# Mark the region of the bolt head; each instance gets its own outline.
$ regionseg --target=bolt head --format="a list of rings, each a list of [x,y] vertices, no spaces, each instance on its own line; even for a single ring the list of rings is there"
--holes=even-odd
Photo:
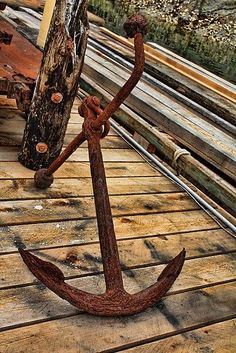
[[[63,99],[63,95],[59,92],[55,92],[57,93],[53,93],[51,96],[51,101],[56,104],[57,104],[61,103]]]
[[[148,24],[146,19],[145,16],[144,16],[140,14],[137,14],[130,16],[124,24],[124,26],[123,26],[126,33],[129,38],[134,38],[134,37],[137,33],[141,33],[143,36],[147,34]]]
[[[48,145],[46,143],[40,142],[36,145],[36,151],[39,153],[46,153],[48,150]]]

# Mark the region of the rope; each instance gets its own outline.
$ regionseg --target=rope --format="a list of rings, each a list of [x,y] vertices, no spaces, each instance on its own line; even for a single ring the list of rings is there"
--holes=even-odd
[[[190,152],[185,149],[179,148],[181,149],[177,149],[174,153],[172,164],[172,167],[176,170],[178,175],[179,175],[178,164],[178,159],[183,155],[191,155]]]

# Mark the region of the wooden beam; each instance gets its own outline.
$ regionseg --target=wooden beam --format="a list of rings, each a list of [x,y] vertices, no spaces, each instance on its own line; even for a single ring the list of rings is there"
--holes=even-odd
[[[190,155],[182,155],[177,162],[179,172],[208,195],[215,201],[229,212],[235,217],[236,215],[236,210],[235,199],[236,189],[198,161]],[[157,154],[169,164],[172,165],[174,154],[180,148],[176,144],[167,137],[161,133],[155,128],[145,121],[131,110],[124,105],[122,105],[120,109],[114,114],[115,118],[121,123],[130,129],[137,132],[153,145],[157,148]],[[101,100],[104,107],[112,98],[111,94],[108,93],[91,79],[83,74],[82,76],[81,87],[87,92],[92,95],[97,95]]]
[[[26,7],[34,9],[42,9],[44,7],[45,1],[46,0],[4,0],[1,2],[5,3],[10,6],[19,6]]]
[[[235,139],[229,134],[214,126],[206,120],[204,116],[197,113],[174,100],[168,95],[157,89],[146,81],[141,79],[138,84],[127,98],[125,104],[134,111],[156,126],[158,126],[185,146],[234,180],[236,180],[236,160]],[[109,57],[102,54],[98,50],[88,48],[86,52],[85,64],[83,69],[83,73],[90,77],[107,91],[114,96],[124,84],[130,75],[130,70],[124,68],[117,65],[115,61],[109,59]]]
[[[28,168],[36,170],[42,167],[48,166],[60,153],[63,143],[65,133],[74,99],[77,92],[79,79],[82,68],[87,42],[88,29],[87,10],[87,0],[77,0],[73,1],[67,0],[57,0],[55,6],[47,40],[44,50],[40,71],[36,81],[36,85],[26,126],[21,149],[19,156],[19,161]]]
[[[236,93],[232,91],[220,84],[203,75],[195,70],[179,62],[177,63],[175,59],[172,59],[166,55],[155,49],[145,44],[145,57],[156,63],[159,62],[171,68],[189,78],[213,91],[236,104]],[[107,35],[128,47],[133,49],[134,47],[133,41],[125,38],[114,33],[103,27],[101,31]]]
[[[46,0],[44,8],[43,16],[41,22],[38,36],[37,40],[37,44],[41,47],[43,48],[44,47],[48,32],[53,12],[55,6],[56,0]]]

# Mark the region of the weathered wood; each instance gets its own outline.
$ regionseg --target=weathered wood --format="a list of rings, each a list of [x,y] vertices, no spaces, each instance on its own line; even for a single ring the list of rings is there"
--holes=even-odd
[[[102,18],[90,12],[88,12],[88,18],[90,22],[94,23],[99,26],[104,26],[105,24],[105,20]]]
[[[159,238],[148,238],[118,241],[118,246],[122,270],[139,268],[133,276],[136,284],[142,285],[147,278],[150,284],[155,282],[155,276],[158,277],[159,268],[153,265],[163,264],[167,262],[177,254],[183,247],[181,239],[177,234],[166,240]],[[182,235],[186,245],[187,259],[194,257],[200,257],[200,259],[194,259],[189,267],[187,280],[180,280],[181,285],[191,287],[196,279],[194,275],[190,276],[190,270],[195,266],[194,274],[205,282],[202,281],[201,285],[205,285],[218,282],[235,279],[236,261],[236,252],[214,257],[212,262],[211,256],[205,257],[206,255],[199,246],[198,240],[202,240],[203,233],[199,233],[196,237],[189,235]],[[101,273],[103,270],[99,244],[83,245],[70,247],[49,249],[43,249],[39,251],[31,251],[36,255],[45,260],[51,262],[57,266],[63,271],[65,278],[81,277],[81,276]],[[34,277],[23,264],[19,254],[9,254],[0,256],[1,275],[0,286],[2,288],[34,283]],[[219,249],[219,244],[212,241],[204,241],[203,245],[209,246],[209,255],[221,254],[224,253],[228,246]],[[209,265],[206,271],[205,264]],[[223,272],[227,270],[228,276]],[[235,243],[233,249],[235,252]],[[222,265],[222,271],[219,269]],[[132,287],[132,291],[136,290]],[[151,268],[146,266],[152,266]],[[221,275],[225,274],[225,277]]]
[[[220,84],[215,80],[206,76],[207,75],[202,75],[199,71],[192,68],[185,64],[180,62],[176,62],[176,60],[169,56],[169,57],[163,53],[145,44],[145,53],[146,57],[157,63],[159,62],[165,65],[196,82],[205,87],[230,100],[234,103],[236,103],[236,91],[230,90],[227,86]],[[106,29],[107,28],[102,28],[101,31],[118,41],[125,45],[129,47],[134,48],[133,42]]]
[[[104,149],[103,154],[104,160],[105,162],[110,161],[115,161],[119,162],[123,161],[125,162],[129,161],[131,163],[139,161],[139,162],[143,161],[143,158],[134,151],[131,149],[126,149],[122,150],[122,154],[119,149]],[[12,147],[0,147],[0,157],[1,161],[17,161],[17,156],[18,148]],[[81,148],[72,154],[68,160],[73,162],[80,161],[89,161],[88,153],[86,149],[82,148]]]
[[[107,177],[115,177],[150,176],[156,176],[161,174],[155,170],[143,161],[141,162],[132,163],[126,162],[105,162],[106,173]],[[66,162],[57,171],[54,176],[56,178],[73,178],[90,177],[90,168],[88,162]],[[0,179],[10,179],[8,178],[16,179],[33,178],[34,172],[25,168],[17,162],[0,162]]]
[[[3,2],[10,6],[20,6],[27,7],[38,10],[43,8],[45,3],[45,0],[2,0],[2,2]]]
[[[35,185],[33,180],[21,180],[23,179],[5,180],[1,180],[0,200],[22,199],[59,198],[82,196],[92,196],[93,194],[91,182],[90,178],[69,179],[56,179],[53,185],[53,187],[46,190],[39,190]],[[148,177],[119,178],[107,178],[108,190],[110,195],[136,194],[163,193],[181,191],[181,189],[175,184],[164,177]]]
[[[168,338],[162,339],[152,343],[144,344],[143,345],[125,350],[122,350],[122,352],[127,353],[167,353],[186,353],[190,352],[195,353],[203,352],[226,353],[234,353],[236,345],[236,337],[235,333],[236,319],[232,319],[215,324],[211,325],[181,334]]]
[[[157,236],[164,240],[171,242],[172,238],[167,236],[179,234],[180,239],[184,232],[191,238],[194,236],[202,238],[202,244],[198,244],[201,249],[202,253],[207,252],[212,238],[212,242],[216,241],[216,244],[222,244],[223,249],[227,241],[231,247],[234,239],[228,235],[225,231],[219,229],[219,225],[206,214],[202,211],[194,211],[182,211],[140,215],[133,215],[117,216],[113,219],[115,227],[117,239],[131,239]],[[32,224],[6,226],[2,225],[0,229],[1,234],[0,253],[17,251],[15,241],[22,241],[28,249],[53,247],[97,242],[98,238],[96,224],[96,220],[93,218],[84,220],[67,220],[61,219],[57,222],[52,222]],[[206,250],[200,245],[207,244]]]
[[[25,131],[21,150],[19,156],[19,161],[25,166],[35,170],[41,167],[48,166],[60,153],[70,113],[74,98],[77,92],[79,78],[82,67],[87,40],[88,23],[87,18],[87,1],[83,0],[69,1],[57,0],[54,11],[49,33],[45,47],[41,66],[34,93]],[[43,146],[42,150],[39,146]]]
[[[101,140],[101,147],[107,149],[105,148],[113,149],[111,148],[120,149],[131,149],[129,145],[123,140],[119,137],[111,134],[104,139]],[[3,146],[12,146],[19,147],[21,146],[22,138],[22,134],[13,134],[7,131],[8,132],[3,132],[2,133],[0,129],[0,145]],[[63,143],[64,146],[68,145],[74,138],[76,134],[71,134],[67,133],[65,137]],[[82,144],[80,148],[87,148],[87,141]]]
[[[0,205],[0,220],[2,225],[17,224],[22,224],[46,221],[60,221],[63,217],[68,220],[79,219],[85,219],[95,217],[94,200],[90,197],[78,197],[66,199],[64,198],[56,199],[33,200],[17,201],[3,201]],[[199,209],[199,206],[194,202],[184,193],[180,192],[180,193],[157,194],[152,195],[152,194],[121,196],[111,196],[110,198],[112,213],[114,216],[123,215],[129,215],[155,213],[179,211]]]
[[[134,317],[121,318],[99,318],[89,315],[83,314],[79,315],[73,309],[69,308],[72,317],[63,318],[46,322],[18,328],[14,329],[14,339],[12,329],[1,333],[1,347],[7,347],[13,353],[31,353],[34,346],[34,353],[39,353],[49,351],[53,353],[77,352],[79,347],[81,353],[106,351],[133,346],[141,341],[151,340],[165,337],[174,333],[184,330],[188,330],[224,320],[232,318],[235,308],[235,283],[228,284],[215,286],[199,290],[194,290],[169,296],[154,307]],[[48,316],[52,315],[67,304],[62,300],[60,306],[53,307],[51,301],[49,306],[44,304],[44,309]],[[186,310],[187,314],[183,312],[183,308]],[[26,301],[29,298],[24,296]]]
[[[236,191],[234,187],[221,178],[215,173],[191,156],[184,155],[179,158],[177,163],[179,172],[205,192],[214,200],[224,207],[227,210],[234,215],[236,215],[235,196]],[[116,119],[130,129],[136,131],[152,144],[156,147],[158,155],[172,166],[174,154],[179,148],[174,142],[160,132],[131,110],[124,105],[122,105],[120,109],[115,114]],[[112,98],[112,96],[88,77],[82,74],[82,79],[81,86],[91,94],[96,95],[102,100],[102,104],[107,104]]]
[[[206,122],[199,114],[188,113],[189,110],[174,102],[174,104],[167,96],[164,102],[159,99],[155,89],[150,87],[150,85],[146,85],[146,90],[141,89],[138,84],[134,89],[127,99],[125,103],[137,113],[144,117],[154,124],[160,126],[165,131],[203,158],[234,180],[236,180],[236,148],[235,139],[222,131]],[[117,74],[115,65],[113,71],[106,67],[106,63],[99,62],[99,56],[94,55],[93,59],[86,57],[84,68],[84,73],[93,78],[94,81],[103,86],[106,90],[114,95],[124,83],[125,79]],[[176,105],[183,111],[183,115],[176,111]]]
[[[61,306],[62,311],[59,313],[56,307],[63,303],[60,298],[56,298],[47,288],[43,291],[35,284],[23,288],[1,289],[0,294],[2,308],[3,306],[0,328],[14,327],[23,324],[28,324],[33,321],[48,319],[46,307],[51,306],[50,318],[54,318],[60,315],[70,315],[79,311],[65,303]],[[236,269],[235,261],[228,260],[228,256],[223,255],[209,257],[191,260],[187,260],[180,278],[176,282],[170,290],[168,294],[173,294],[177,291],[182,291],[191,289],[202,288],[212,284],[230,281],[235,278],[234,270]],[[148,283],[155,279],[164,267],[162,264],[158,266],[153,266],[148,268],[132,269],[127,268],[124,272],[124,278],[125,286],[130,293],[144,289]],[[102,293],[105,288],[102,276],[79,278],[68,280],[68,283],[79,288],[84,287],[89,291],[93,291],[94,286],[98,287],[98,291]],[[33,303],[29,303],[26,299],[29,295]],[[12,309],[14,306],[15,317],[12,316]],[[94,269],[100,265],[95,262]],[[208,268],[207,275],[204,271],[204,268]],[[23,268],[21,278],[25,275]],[[190,273],[194,271],[195,277]],[[88,267],[92,267],[91,261]],[[85,268],[87,263],[83,264]]]
[[[235,105],[231,102],[227,100],[210,90],[197,83],[175,71],[165,65],[160,63],[156,64],[152,61],[147,59],[146,66],[146,72],[153,76],[157,79],[183,94],[194,101],[195,101],[216,114],[227,120],[231,123],[235,125],[236,120]],[[133,60],[133,54],[131,49],[108,36],[101,32],[96,28],[91,28],[92,36],[94,38],[100,42],[112,48],[117,52],[120,53],[127,58]]]
[[[37,40],[37,44],[41,47],[43,48],[45,44],[46,38],[47,40],[48,31],[50,24],[51,20],[55,5],[56,0],[46,0],[45,3],[44,10],[42,18],[40,25],[39,32]]]

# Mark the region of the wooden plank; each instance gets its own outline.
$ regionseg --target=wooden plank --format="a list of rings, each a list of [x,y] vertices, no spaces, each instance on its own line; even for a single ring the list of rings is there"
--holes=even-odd
[[[72,179],[56,179],[54,182],[52,187],[46,190],[41,190],[37,189],[32,179],[28,180],[17,179],[13,180],[2,180],[0,192],[0,200],[23,199],[37,199],[69,197],[86,196],[93,196],[91,178],[84,178],[76,179]],[[129,178],[107,178],[108,190],[110,195],[141,194],[165,193],[181,191],[181,190],[177,185],[170,181],[165,177],[131,177]]]
[[[55,6],[56,0],[45,0],[45,4],[42,19],[40,25],[39,32],[37,40],[37,44],[41,47],[43,48],[45,44],[45,40],[46,41],[49,28],[53,12]]]
[[[101,147],[104,148],[126,149],[130,149],[131,147],[123,140],[120,137],[112,135],[110,136],[105,137],[107,138],[101,140]],[[13,146],[18,147],[21,145],[22,139],[22,134],[14,134],[7,132],[1,132],[0,130],[0,146]],[[64,139],[63,147],[67,145],[75,138],[75,134],[67,134]],[[87,141],[80,146],[80,148],[87,148]]]
[[[139,162],[143,161],[143,158],[133,150],[126,149],[122,150],[122,154],[120,150],[121,149],[104,149],[102,153],[103,153],[103,158],[104,162],[131,162],[129,163]],[[13,162],[18,160],[18,148],[5,146],[6,147],[0,147],[0,160],[3,161]],[[89,161],[88,152],[86,149],[80,149],[76,150],[69,158],[68,161],[76,162],[80,161],[81,162],[85,162]]]
[[[235,195],[236,191],[231,184],[227,182],[221,177],[190,155],[183,155],[178,159],[176,168],[180,174],[184,176],[199,188],[209,195],[213,199],[234,215],[236,215]],[[170,138],[161,133],[155,128],[123,104],[122,104],[121,108],[116,112],[115,117],[121,124],[122,126],[126,126],[130,131],[136,131],[150,143],[156,147],[157,154],[170,165],[173,167],[173,161],[175,153],[180,147],[173,142]],[[104,105],[111,100],[112,96],[86,76],[83,76],[82,84],[89,93],[98,95]]]
[[[14,109],[18,109],[16,104],[15,99],[6,98],[8,97],[5,95],[0,95],[0,113],[1,115],[1,110],[4,109],[9,109],[9,108],[13,110]]]
[[[22,224],[46,221],[59,221],[65,219],[81,219],[90,218],[95,216],[94,201],[92,197],[78,197],[74,198],[67,198],[38,200],[10,201],[3,201],[0,205],[0,218],[2,225],[15,224]],[[122,196],[111,196],[110,198],[112,213],[114,216],[121,215],[129,215],[143,213],[147,214],[150,213],[172,212],[182,210],[195,210],[200,208],[194,201],[190,200],[188,195],[182,192],[182,193],[157,194],[131,195],[128,198],[126,195]]]
[[[38,321],[48,319],[47,310],[44,309],[51,305],[52,307],[49,317],[54,318],[60,315],[70,315],[79,311],[66,303],[62,307],[62,311],[57,313],[56,306],[61,304],[61,299],[56,297],[51,291],[45,288],[43,291],[33,280],[33,285],[25,287],[18,287],[0,290],[0,294],[2,310],[2,315],[0,329],[17,326],[22,324],[26,325],[33,321]],[[185,291],[194,288],[203,288],[213,284],[231,281],[235,279],[236,260],[232,261],[225,255],[220,255],[207,258],[190,260],[186,260],[183,271],[180,278],[176,281],[167,295],[173,294],[179,291]],[[132,293],[144,289],[153,279],[154,283],[156,278],[165,265],[160,265],[149,268],[131,269],[125,271],[123,276],[126,290]],[[95,276],[79,278],[68,280],[68,283],[78,288],[85,288],[90,291],[94,291],[94,288],[98,287],[98,291],[102,293],[105,289],[104,278],[101,276]],[[28,276],[25,277],[25,271],[23,271],[20,277],[28,279]],[[209,268],[206,274],[203,268]],[[12,315],[12,308],[14,308],[14,315]],[[152,275],[151,271],[155,272]]]
[[[146,59],[146,71],[157,79],[181,93],[182,93],[192,100],[199,103],[209,110],[220,116],[235,125],[235,121],[236,117],[235,108],[234,104],[221,96],[186,77],[177,72],[161,63],[156,64],[152,61]],[[97,27],[93,26],[91,29],[91,36],[101,43],[113,49],[116,53],[120,54],[133,61],[134,58],[133,51],[126,46],[118,42],[113,40],[104,34],[101,33]]]
[[[121,318],[104,318],[83,314],[61,319],[49,321],[15,329],[14,331],[11,330],[1,333],[1,348],[6,348],[13,353],[23,353],[32,352],[32,346],[34,349],[34,353],[47,351],[60,353],[65,352],[78,352],[78,346],[81,353],[95,352],[128,347],[142,340],[146,340],[162,338],[182,330],[191,329],[228,319],[233,318],[235,307],[235,283],[228,283],[228,284],[211,287],[200,290],[195,290],[166,297],[163,301],[143,313],[131,317]],[[51,301],[49,306],[44,304],[45,311],[50,315],[54,308]],[[56,312],[62,311],[62,307],[66,302],[61,302],[60,308],[56,306]]]
[[[181,115],[185,119],[193,123],[198,127],[209,133],[212,133],[212,127],[214,128],[215,125],[205,117],[205,116],[193,109],[193,107],[189,107],[185,104],[185,100],[181,101],[177,98],[174,98],[173,95],[169,94],[161,88],[160,88],[154,83],[149,82],[145,75],[138,83],[137,86],[141,92],[148,92],[148,94],[157,101],[171,108],[175,112]],[[114,71],[115,66],[115,72],[118,77],[124,80],[128,80],[130,76],[131,71],[127,68],[120,64],[114,59],[90,46],[88,46],[86,53],[87,57],[99,64],[105,67],[111,71]],[[216,125],[216,127],[214,130],[214,134],[215,138],[219,137],[225,144],[230,146],[235,137],[236,129],[233,131],[229,131],[233,133],[228,140],[229,134],[224,132],[226,131],[220,127]],[[234,128],[232,125],[232,129]]]
[[[23,121],[25,124],[25,113],[22,112],[18,110],[15,104],[16,104],[14,99],[4,99],[4,95],[2,100],[0,95],[0,119],[4,121],[4,119],[8,121],[13,119],[15,122],[16,120]],[[73,111],[70,115],[69,123],[79,123],[82,127],[82,124],[84,120],[78,113],[78,103],[77,103],[72,107]]]
[[[236,85],[211,72],[207,70],[195,63],[184,58],[172,51],[166,48],[162,47],[156,43],[152,42],[148,42],[147,44],[152,48],[149,49],[153,48],[156,49],[161,52],[165,53],[167,57],[170,57],[176,59],[176,62],[180,62],[186,64],[204,75],[208,76],[210,78],[214,81],[214,80],[218,82],[221,85],[226,87],[236,93]]]
[[[21,119],[17,120],[13,119],[16,114],[13,113],[11,119],[7,118],[8,119],[0,119],[0,128],[1,132],[5,132],[15,134],[13,133],[19,134],[20,132],[23,136],[23,133],[25,125],[25,120]],[[73,135],[77,135],[82,129],[82,122],[77,122],[79,123],[69,123],[67,127],[67,133]],[[111,128],[109,132],[108,136],[117,136],[117,133]]]
[[[226,240],[231,247],[232,239],[225,231],[219,229],[219,225],[203,211],[181,211],[168,213],[137,215],[132,215],[113,217],[116,234],[117,239],[131,239],[157,236],[166,241],[173,241],[167,236],[177,234],[184,237],[184,232],[188,237],[197,236],[202,236],[202,243],[210,242],[209,238],[213,240],[217,238],[224,248]],[[69,220],[67,221],[61,220],[57,222],[30,224],[6,226],[2,225],[0,229],[1,236],[0,253],[16,251],[16,246],[15,242],[23,242],[28,249],[76,245],[97,242],[98,238],[96,220],[95,218],[84,220]],[[204,254],[201,243],[199,246]],[[192,232],[198,232],[198,234],[192,234]]]
[[[213,128],[211,132],[200,129],[192,122],[183,117],[179,114],[175,112],[169,107],[153,98],[146,92],[142,92],[136,87],[127,99],[126,104],[140,114],[153,123],[160,125],[163,129],[182,143],[197,153],[232,178],[235,179],[236,171],[236,161],[235,140],[228,138],[233,143],[229,145],[222,142],[212,134]],[[114,73],[87,57],[84,67],[84,72],[98,83],[114,94],[124,83],[124,81]]]
[[[161,353],[183,353],[188,352],[197,353],[201,352],[228,353],[234,353],[236,345],[236,337],[235,333],[236,319],[232,319],[215,324],[205,327],[194,330],[168,338],[162,339],[152,343],[144,344],[140,346],[128,349],[122,350],[122,352],[127,353],[152,353],[156,352]]]
[[[118,246],[122,270],[132,270],[137,267],[141,268],[145,266],[144,270],[145,274],[138,281],[136,275],[132,275],[136,282],[145,283],[145,275],[148,279],[148,273],[155,271],[153,266],[165,263],[175,256],[185,247],[187,254],[187,259],[197,257],[205,257],[211,255],[207,258],[211,259],[212,255],[219,254],[223,254],[227,251],[236,250],[236,242],[229,241],[229,246],[225,240],[223,245],[206,240],[205,241],[203,231],[195,236],[189,234],[180,236],[176,235],[171,236],[167,241],[161,238],[147,238],[119,241]],[[103,269],[100,251],[99,244],[88,244],[84,245],[37,250],[32,252],[43,260],[52,262],[62,270],[66,279],[101,273]],[[24,264],[18,253],[13,253],[0,256],[1,277],[0,282],[0,288],[3,288],[34,283],[35,278]],[[217,278],[215,272],[219,272],[219,276],[222,276],[223,271],[217,263],[217,258],[211,263],[211,267],[203,267],[201,278],[208,278],[209,272],[213,270],[214,274],[211,279],[211,283],[217,282]],[[236,252],[231,252],[225,255],[223,268],[228,266],[231,270],[231,279],[236,277],[235,273],[236,267]],[[197,272],[194,270],[192,274],[193,278]],[[227,276],[220,279],[223,281],[227,279]],[[200,263],[204,265],[203,259]],[[217,239],[217,232],[214,238]],[[207,245],[206,249],[203,245]],[[197,277],[201,276],[198,273]],[[188,278],[188,284],[190,283]]]
[[[17,20],[16,21],[18,26],[22,28],[26,27],[30,28],[33,33],[33,31],[35,32],[37,31],[40,24],[40,20],[35,16],[33,16],[22,9],[19,8],[15,9],[8,7],[7,7],[4,12],[4,15],[11,19]]]
[[[4,3],[11,6],[21,6],[28,7],[30,8],[39,10],[39,9],[43,8],[44,4],[45,4],[45,0],[12,0],[4,0]]]
[[[165,65],[202,85],[203,86],[213,91],[231,101],[236,104],[236,92],[210,78],[203,75],[201,73],[185,64],[178,62],[174,59],[166,56],[165,54],[145,44],[145,56],[150,59],[154,61],[155,63],[159,62]],[[105,28],[101,28],[102,32],[120,42],[133,49],[134,45],[132,40],[129,40],[110,31]]]
[[[159,172],[143,161],[135,163],[123,162],[105,162],[105,166],[106,172],[107,177],[118,177],[141,176],[145,177],[152,176],[156,176],[161,175]],[[88,162],[65,162],[54,175],[55,178],[77,178],[90,177],[90,168]],[[24,167],[17,162],[6,162],[0,161],[0,179],[16,179],[33,178],[35,172]]]

